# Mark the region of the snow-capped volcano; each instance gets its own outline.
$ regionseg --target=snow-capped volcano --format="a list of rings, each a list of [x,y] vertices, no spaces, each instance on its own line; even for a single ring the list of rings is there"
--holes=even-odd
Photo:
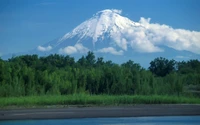
[[[70,32],[66,34],[57,41],[51,42],[46,45],[46,50],[48,51],[52,49],[53,50],[63,54],[70,54],[74,53],[79,52],[83,53],[89,50],[93,51],[100,52],[110,53],[116,55],[122,55],[124,51],[127,51],[127,48],[130,47],[136,51],[153,52],[162,51],[162,50],[152,45],[146,41],[145,46],[148,46],[148,49],[141,47],[140,41],[142,40],[137,39],[137,36],[142,37],[140,36],[144,35],[141,31],[145,30],[145,28],[143,24],[136,22],[131,21],[131,20],[126,17],[121,16],[121,11],[119,10],[111,10],[107,9],[107,10],[100,11],[96,13],[93,17],[87,20],[78,26]],[[136,48],[140,47],[140,50],[134,49],[134,47]],[[74,44],[74,45],[70,44],[71,42],[72,40]]]
[[[134,27],[143,26],[139,23],[136,23],[132,21],[125,17],[120,16],[121,11],[117,10],[103,10],[94,15],[92,18],[84,22],[75,28],[72,32],[68,33],[61,38],[60,41],[77,36],[80,38],[77,42],[80,42],[81,40],[82,39],[88,37],[92,38],[93,44],[99,39],[104,40],[105,33],[110,35],[108,36],[114,39],[115,39],[115,33],[122,32],[125,30],[123,29],[128,29],[132,27]]]
[[[31,54],[35,53],[41,55],[45,55],[55,53],[71,55],[72,56],[85,54],[89,51],[93,51],[97,55],[102,56],[108,59],[115,60],[123,62],[126,60],[130,59],[140,63],[144,66],[144,65],[148,65],[149,62],[155,58],[161,56],[167,58],[171,58],[179,60],[200,59],[200,31],[193,31],[182,29],[175,29],[167,25],[163,24],[154,23],[150,23],[150,18],[144,19],[146,18],[141,17],[139,21],[135,22],[126,17],[122,16],[122,11],[114,9],[107,9],[98,12],[89,19],[85,21],[63,36],[58,39],[56,39],[43,45],[39,45],[37,48],[30,52]],[[113,56],[117,54],[117,57]]]
[[[141,28],[145,28],[139,23],[134,22],[127,18],[120,15],[122,11],[118,10],[111,10],[107,9],[107,10],[100,11],[96,13],[93,17],[88,20],[87,20],[65,35],[55,42],[55,41],[49,43],[45,45],[46,47],[47,48],[40,46],[37,48],[40,50],[46,50],[48,51],[53,50],[63,54],[70,54],[75,53],[79,51],[79,52],[83,53],[89,50],[99,52],[109,52],[112,54],[118,55],[122,55],[123,52],[127,50],[128,45],[130,45],[128,41],[127,40],[131,39],[128,35],[127,36],[128,32],[134,32],[130,30],[132,29],[136,29],[136,27]],[[73,44],[69,44],[72,42],[73,40]]]
[[[110,9],[106,9],[98,12],[91,18],[82,23],[70,32],[65,34],[65,35],[57,40],[48,43],[43,46],[38,46],[38,50],[46,53],[49,52],[64,54],[85,53],[90,50],[99,53],[109,53],[115,55],[122,55],[130,51],[132,53],[150,53],[163,52],[167,49],[165,47],[174,49],[178,51],[188,51],[193,53],[200,54],[200,32],[192,31],[181,29],[174,29],[171,27],[166,25],[162,25],[155,23],[150,23],[150,18],[146,19],[142,17],[138,22],[132,21],[126,17],[121,16],[121,10]],[[174,55],[177,56],[187,56],[185,55]]]

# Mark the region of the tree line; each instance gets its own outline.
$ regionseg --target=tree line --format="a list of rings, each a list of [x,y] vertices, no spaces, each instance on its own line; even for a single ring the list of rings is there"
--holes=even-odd
[[[88,52],[87,56],[82,56],[77,62],[73,57],[55,54],[44,57],[40,57],[37,55],[24,55],[15,57],[5,60],[0,59],[0,97],[19,96],[42,95],[61,95],[81,93],[90,94],[97,94],[120,95],[124,94],[131,95],[135,94],[140,95],[152,95],[156,94],[161,95],[183,95],[192,94],[192,92],[187,92],[189,86],[196,91],[200,85],[200,60],[193,60],[178,62],[161,57],[157,58],[150,62],[150,65],[148,69],[143,68],[137,63],[131,60],[121,64],[117,64],[110,61],[106,61],[101,57],[96,58],[93,52]]]

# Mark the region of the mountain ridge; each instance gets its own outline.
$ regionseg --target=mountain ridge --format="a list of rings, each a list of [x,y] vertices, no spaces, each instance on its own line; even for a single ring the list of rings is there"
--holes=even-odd
[[[43,45],[40,45],[34,49],[30,51],[24,53],[32,54],[36,54],[44,56],[46,55],[55,53],[74,56],[76,55],[80,56],[85,54],[89,51],[93,51],[97,56],[102,55],[105,57],[110,56],[106,59],[117,60],[121,59],[130,60],[128,59],[135,60],[139,63],[143,63],[144,61],[149,63],[155,57],[162,56],[166,58],[174,58],[179,60],[181,59],[185,60],[190,59],[200,59],[200,33],[195,31],[191,31],[180,29],[174,29],[171,27],[164,24],[162,25],[154,23],[150,23],[150,18],[145,19],[142,16],[139,22],[135,22],[127,18],[128,17],[121,16],[122,12],[121,10],[111,9],[107,9],[98,12],[90,18],[79,25],[72,30],[61,37],[51,41]]]

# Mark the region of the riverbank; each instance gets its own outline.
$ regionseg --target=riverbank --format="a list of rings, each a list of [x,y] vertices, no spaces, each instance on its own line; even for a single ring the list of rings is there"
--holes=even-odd
[[[148,104],[150,105],[144,105],[124,106],[113,106],[93,107],[84,107],[80,108],[76,107],[58,108],[42,108],[22,109],[6,109],[0,110],[0,120],[28,120],[33,119],[31,120],[40,119],[60,119],[81,118],[94,118],[107,117],[105,118],[112,117],[133,117],[154,116],[191,116],[200,115],[200,105],[182,104],[183,105],[177,104],[164,104],[152,105]]]

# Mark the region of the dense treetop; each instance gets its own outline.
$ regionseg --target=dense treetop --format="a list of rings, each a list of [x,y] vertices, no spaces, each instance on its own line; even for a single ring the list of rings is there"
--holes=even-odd
[[[131,60],[128,61],[120,65],[112,62],[113,61],[106,61],[101,57],[96,58],[93,52],[88,52],[87,56],[82,56],[77,62],[73,57],[54,54],[44,57],[38,57],[38,55],[25,55],[21,56],[13,57],[7,61],[0,59],[0,97],[16,96],[39,95],[44,95],[73,94],[77,93],[98,94],[115,94],[119,95],[126,94],[137,94],[146,95],[157,94],[161,95],[165,94],[170,95],[191,94],[195,94],[191,91],[198,91],[198,86],[200,86],[200,60],[190,60],[186,62],[177,62],[174,60],[169,60],[161,57],[157,58],[150,62],[150,67],[147,69],[142,68],[140,65]],[[193,85],[193,90],[189,90]]]

